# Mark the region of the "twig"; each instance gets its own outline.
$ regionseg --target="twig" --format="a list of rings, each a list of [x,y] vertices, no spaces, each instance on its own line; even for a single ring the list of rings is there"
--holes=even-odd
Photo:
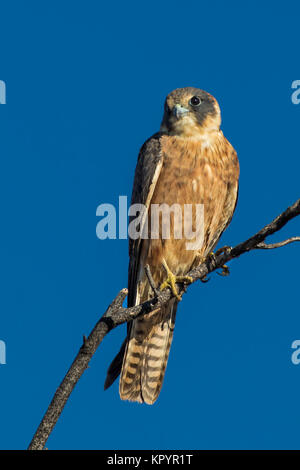
[[[145,267],[145,271],[149,284],[152,289],[153,292],[155,296],[158,296],[160,291],[157,288],[152,276],[152,274],[149,266],[148,263]]]
[[[127,289],[122,289],[107,309],[105,313],[95,326],[88,338],[84,338],[84,342],[66,375],[57,390],[33,438],[28,448],[30,450],[43,450],[45,445],[68,399],[74,388],[106,334],[117,326],[150,312],[167,303],[173,295],[170,289],[159,291],[155,286],[149,267],[147,275],[150,284],[156,295],[150,300],[134,307],[124,308],[122,305],[128,293]],[[200,280],[204,281],[209,273],[223,267],[225,263],[245,253],[255,249],[269,249],[281,247],[296,241],[300,241],[300,237],[293,237],[281,242],[270,244],[265,243],[266,238],[278,231],[292,219],[300,214],[300,198],[291,206],[253,236],[233,248],[227,247],[223,250],[218,250],[215,256],[209,258],[198,267],[190,271],[187,275],[193,278],[193,282]],[[186,286],[180,286],[180,295],[185,292]]]
[[[263,242],[257,245],[257,248],[260,249],[272,249],[282,247],[291,243],[298,241],[300,241],[300,237],[292,237],[288,239],[281,242],[276,243],[272,244],[267,244]]]

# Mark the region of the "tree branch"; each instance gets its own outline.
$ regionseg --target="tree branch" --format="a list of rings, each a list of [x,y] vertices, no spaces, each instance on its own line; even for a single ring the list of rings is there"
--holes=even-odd
[[[125,309],[122,305],[128,293],[127,289],[122,289],[107,309],[105,313],[97,323],[88,338],[84,337],[83,344],[63,380],[57,390],[27,450],[42,450],[61,414],[66,403],[79,379],[87,367],[92,357],[105,336],[115,327],[159,308],[170,300],[173,295],[169,289],[160,292],[154,284],[149,267],[145,269],[148,280],[155,294],[153,298],[142,304]],[[224,264],[245,253],[257,249],[271,249],[281,247],[296,241],[300,241],[300,237],[293,237],[281,242],[270,244],[265,243],[266,238],[278,231],[292,219],[300,214],[300,198],[271,222],[250,238],[234,247],[225,247],[217,251],[214,256],[208,256],[204,262],[187,274],[195,281],[200,280],[205,281],[208,274],[218,269],[223,269]],[[178,286],[180,295],[186,291],[186,286]]]
[[[300,241],[300,237],[292,237],[288,239],[281,242],[276,243],[272,244],[267,244],[263,242],[258,244],[256,248],[261,249],[272,249],[282,247],[291,243],[298,241]]]

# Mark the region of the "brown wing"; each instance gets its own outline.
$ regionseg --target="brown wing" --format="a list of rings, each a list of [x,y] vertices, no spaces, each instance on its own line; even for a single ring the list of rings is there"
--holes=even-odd
[[[232,159],[234,163],[232,167],[235,171],[234,178],[231,178],[227,183],[227,190],[222,212],[222,215],[219,221],[218,227],[211,240],[208,247],[207,252],[213,251],[223,233],[229,225],[232,219],[237,203],[238,199],[239,185],[238,181],[239,169],[237,157],[236,153],[233,149],[232,154]]]
[[[131,200],[131,204],[142,204],[148,208],[161,170],[163,161],[161,151],[160,139],[163,134],[161,132],[153,135],[150,139],[145,142],[140,151],[138,158],[135,174]],[[128,290],[128,307],[133,306],[135,302],[136,292],[136,285],[139,260],[141,249],[141,244],[143,240],[140,238],[136,240],[129,239],[129,255]]]
[[[160,146],[160,137],[164,134],[160,132],[155,134],[143,144],[139,154],[135,172],[131,201],[131,204],[142,204],[148,208],[159,176],[162,165],[162,156]],[[137,276],[141,249],[142,239],[133,240],[129,237],[129,257],[128,284],[128,307],[135,305],[137,287]],[[131,322],[127,323],[127,336],[124,341],[119,352],[109,367],[104,387],[105,390],[114,382],[119,375],[121,370],[124,354],[126,350],[127,338],[130,336]]]

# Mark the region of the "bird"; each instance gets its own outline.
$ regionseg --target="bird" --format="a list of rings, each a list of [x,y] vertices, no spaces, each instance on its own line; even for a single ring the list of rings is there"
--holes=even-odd
[[[145,273],[145,266],[149,266],[153,281],[161,289],[170,288],[174,294],[166,305],[131,321],[127,325],[127,335],[119,352],[109,367],[104,387],[106,390],[120,374],[119,391],[121,399],[152,405],[159,396],[164,378],[174,331],[177,307],[181,298],[176,289],[176,283],[188,283],[192,280],[186,275],[190,270],[196,267],[212,253],[220,237],[231,221],[237,203],[239,182],[239,163],[236,151],[223,134],[221,128],[221,114],[218,102],[210,93],[195,87],[177,88],[168,95],[165,100],[163,117],[160,129],[141,146],[136,167],[131,200],[131,204],[143,204],[147,211],[144,219],[149,223],[147,237],[129,238],[128,301],[128,307],[135,306],[152,298],[154,293]],[[203,236],[201,246],[194,249],[187,249],[187,240],[184,236],[176,238],[173,233],[176,228],[176,219],[171,217],[170,228],[174,229],[168,238],[163,238],[161,218],[157,237],[151,237],[151,208],[165,203],[170,207],[176,203],[183,211],[186,204],[201,204],[204,208]],[[192,223],[194,230],[196,221],[193,214]]]

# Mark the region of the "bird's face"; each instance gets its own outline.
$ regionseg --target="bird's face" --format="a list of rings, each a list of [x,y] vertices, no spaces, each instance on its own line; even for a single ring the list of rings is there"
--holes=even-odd
[[[161,126],[161,131],[173,135],[184,137],[196,138],[210,131],[219,130],[221,121],[220,110],[219,106],[215,98],[207,92],[196,88],[188,87],[172,91],[167,97],[165,101],[165,106],[163,120]]]

